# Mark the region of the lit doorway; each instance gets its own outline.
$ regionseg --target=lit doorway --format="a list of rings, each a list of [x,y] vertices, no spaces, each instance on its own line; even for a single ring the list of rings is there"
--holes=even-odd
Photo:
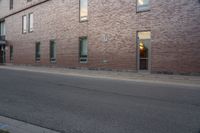
[[[151,45],[150,47],[151,43],[151,32],[149,31],[141,31],[143,32],[138,32],[137,36],[138,40],[137,43],[138,53],[137,57],[138,57],[137,61],[138,59],[138,70],[143,71],[141,70],[145,71],[149,71],[150,69],[150,61]]]

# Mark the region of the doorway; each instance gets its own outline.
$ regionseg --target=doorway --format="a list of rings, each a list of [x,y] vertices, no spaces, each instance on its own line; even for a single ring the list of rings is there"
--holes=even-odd
[[[2,64],[6,63],[6,59],[5,46],[4,45],[0,45],[0,64]]]
[[[149,71],[150,69],[150,63],[151,47],[151,32],[149,31],[141,31],[143,32],[138,32],[137,37],[138,39],[137,44],[138,54],[137,56],[138,60],[137,58],[138,62],[137,60],[138,64],[138,70],[141,71]]]

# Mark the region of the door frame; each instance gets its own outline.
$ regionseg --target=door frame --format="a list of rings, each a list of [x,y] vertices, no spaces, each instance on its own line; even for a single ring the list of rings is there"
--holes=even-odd
[[[151,46],[151,39],[152,41],[151,36],[151,30],[140,30],[136,32],[136,56],[137,64],[136,62],[137,66],[137,71],[140,72],[151,72],[151,52],[152,54],[151,49],[152,49]],[[148,69],[146,70],[140,70],[140,47],[139,46],[140,42],[138,34],[140,32],[150,32],[150,41],[148,55]]]

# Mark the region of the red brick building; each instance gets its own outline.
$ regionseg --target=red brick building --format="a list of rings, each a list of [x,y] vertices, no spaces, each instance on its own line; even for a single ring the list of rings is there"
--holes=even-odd
[[[98,69],[128,71],[147,71],[159,73],[192,74],[200,74],[200,0],[107,0],[0,0],[0,17],[1,31],[0,46],[1,50],[0,55],[0,62],[8,64],[24,64],[50,66],[54,66],[72,68],[81,68]]]

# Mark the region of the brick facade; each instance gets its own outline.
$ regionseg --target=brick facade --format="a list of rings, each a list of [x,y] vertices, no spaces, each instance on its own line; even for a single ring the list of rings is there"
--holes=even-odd
[[[17,13],[9,16],[8,15],[35,4],[43,0],[32,0],[32,2],[26,2],[26,0],[20,0],[14,1],[14,9],[9,12],[9,4],[8,0],[1,0],[0,5],[0,19],[5,17],[6,25],[6,38],[8,45],[13,45],[14,49],[14,64],[27,64],[76,68],[107,69],[114,70],[137,71],[137,54],[136,35],[137,31],[151,31],[151,72],[179,73],[192,74],[200,73],[200,4],[198,0],[150,0],[151,6],[150,11],[144,12],[136,13],[136,0],[89,0],[88,5],[89,14],[87,22],[79,22],[79,0],[50,0]],[[82,65],[79,61],[79,37],[83,36],[88,36],[88,63]],[[22,34],[22,16],[29,13],[34,13],[34,32],[25,34]],[[56,47],[57,59],[56,63],[50,63],[49,54],[49,42],[52,38],[56,41]],[[37,41],[41,42],[41,61],[38,63],[35,62],[35,44]],[[10,64],[9,52],[9,48],[7,48],[6,62]],[[103,41],[104,34],[108,37],[108,41]]]

